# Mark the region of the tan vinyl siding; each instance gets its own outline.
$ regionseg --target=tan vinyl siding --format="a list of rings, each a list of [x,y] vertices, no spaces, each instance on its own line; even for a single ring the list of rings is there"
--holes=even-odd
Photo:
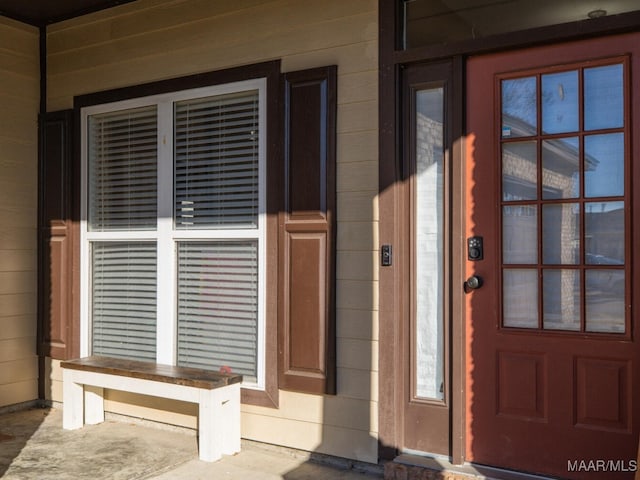
[[[39,105],[39,39],[38,30],[8,19],[0,18],[0,136],[0,223],[3,227],[0,231],[0,407],[37,399],[38,374],[36,349],[37,223],[37,120]]]
[[[377,220],[378,162],[377,145],[378,77],[377,0],[327,0],[319,1],[277,0],[212,1],[208,0],[141,0],[48,27],[48,111],[71,108],[76,95],[280,58],[283,72],[333,65],[338,65],[337,175],[337,303],[338,393],[334,398],[280,391],[280,409],[243,405],[243,436],[255,440],[373,462],[377,461],[377,274]],[[195,421],[182,406],[110,392],[106,405],[113,411],[194,427]],[[57,362],[53,362],[49,395],[60,402],[60,376]],[[173,410],[175,414],[163,412],[163,407]]]

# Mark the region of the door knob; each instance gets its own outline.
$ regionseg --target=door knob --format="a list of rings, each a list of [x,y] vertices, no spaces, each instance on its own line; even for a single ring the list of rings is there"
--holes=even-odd
[[[475,290],[479,288],[483,285],[483,281],[482,278],[476,275],[471,275],[464,283],[464,289],[465,293],[467,293],[472,290]]]

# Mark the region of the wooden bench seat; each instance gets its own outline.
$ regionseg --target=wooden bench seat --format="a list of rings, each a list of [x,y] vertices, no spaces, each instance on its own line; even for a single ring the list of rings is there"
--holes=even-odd
[[[109,357],[93,356],[62,362],[63,376],[63,429],[79,429],[85,424],[96,424],[104,421],[104,388],[196,403],[199,405],[198,420],[199,458],[205,461],[216,461],[224,454],[233,454],[240,451],[240,391],[241,375],[220,373],[196,368],[180,367]]]

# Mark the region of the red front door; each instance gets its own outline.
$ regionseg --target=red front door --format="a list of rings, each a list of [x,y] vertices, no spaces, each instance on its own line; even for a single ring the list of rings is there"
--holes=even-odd
[[[568,478],[632,478],[640,430],[640,367],[636,336],[639,328],[635,299],[640,298],[638,256],[632,247],[640,241],[639,171],[640,122],[640,34],[632,34],[470,58],[467,70],[466,236],[483,238],[481,259],[467,261],[467,273],[483,279],[480,289],[467,288],[466,458],[471,462]]]

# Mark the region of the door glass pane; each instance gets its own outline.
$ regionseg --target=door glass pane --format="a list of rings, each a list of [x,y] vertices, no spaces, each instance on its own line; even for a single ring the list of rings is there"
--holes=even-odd
[[[579,263],[580,242],[580,219],[579,204],[575,203],[569,203],[565,204],[551,204],[543,205],[542,209],[543,221],[543,263],[548,265],[551,264],[575,264]]]
[[[560,138],[562,139],[544,140],[542,143],[542,178],[543,186],[542,195],[543,199],[554,199],[577,198],[580,194],[580,154],[578,137]]]
[[[537,131],[537,100],[536,77],[528,77],[524,78],[507,80],[502,80],[502,138],[508,138],[531,136],[535,135]]]
[[[623,127],[624,121],[624,109],[623,68],[620,64],[601,67],[589,68],[584,69],[584,105],[585,111],[584,116],[585,130],[592,130]]]
[[[623,333],[625,329],[625,274],[623,269],[594,269],[586,271],[586,330],[590,332],[606,332]]]
[[[616,196],[624,195],[624,133],[613,133],[601,135],[593,135],[585,137],[585,197]]]
[[[526,200],[535,200],[537,197],[537,151],[536,142],[528,141],[526,142],[519,142],[507,143],[503,145],[502,154],[502,178],[503,200],[507,201]]]
[[[415,98],[416,104],[416,145],[416,199],[416,283],[415,287],[416,307],[416,324],[415,342],[416,359],[415,372],[416,396],[424,398],[443,400],[444,396],[444,337],[443,288],[444,282],[443,257],[444,227],[444,156],[443,152],[444,130],[443,120],[444,110],[443,87],[418,91]]]
[[[503,262],[506,264],[537,264],[538,241],[537,230],[538,232],[537,210],[536,206],[530,205],[503,206]]]
[[[578,71],[574,70],[572,71],[543,75],[542,80],[542,125],[543,133],[548,134],[571,132],[577,131],[579,126],[578,75]]]
[[[591,202],[585,204],[585,240],[586,244],[585,263],[592,265],[624,265],[625,255],[624,251],[625,243],[624,210],[624,202]]]
[[[564,330],[580,330],[580,274],[579,270],[560,269],[545,269],[543,272],[543,304],[544,308],[543,319],[543,325],[544,329]]]
[[[536,269],[505,269],[503,273],[503,325],[507,327],[530,328],[538,328],[538,277]]]

